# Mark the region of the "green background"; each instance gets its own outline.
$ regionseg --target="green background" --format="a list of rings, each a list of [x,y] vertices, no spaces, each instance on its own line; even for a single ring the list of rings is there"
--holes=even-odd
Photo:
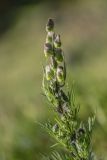
[[[104,157],[106,160],[107,154],[107,112],[107,0],[84,0],[48,1],[36,1],[32,0],[8,1],[5,0],[0,2],[0,160],[41,160],[41,154],[49,154],[53,149],[49,147],[55,142],[51,138],[36,122],[46,122],[52,115],[49,104],[42,94],[41,84],[42,82],[42,65],[46,62],[43,53],[43,48],[46,36],[45,25],[49,17],[53,18],[55,22],[55,32],[61,34],[61,38],[65,55],[67,67],[67,79],[69,88],[74,82],[76,98],[81,107],[80,116],[83,120],[87,119],[87,116],[92,115],[92,113],[96,112],[96,122],[93,137],[93,148],[99,157]]]

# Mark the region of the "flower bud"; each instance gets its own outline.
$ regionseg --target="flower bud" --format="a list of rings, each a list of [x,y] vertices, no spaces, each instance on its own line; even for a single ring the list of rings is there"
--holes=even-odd
[[[63,56],[63,52],[61,48],[57,48],[56,47],[55,52],[56,61],[59,63],[63,62],[63,58],[64,60]]]
[[[53,36],[53,32],[48,32],[47,35],[46,39],[46,43],[52,43]]]
[[[57,63],[54,57],[51,57],[51,63],[53,67],[53,69],[56,69],[57,67]]]
[[[73,132],[70,138],[72,143],[72,141],[75,142],[76,140],[76,134],[77,133]]]
[[[63,108],[63,112],[66,113],[70,113],[70,111],[66,103],[64,103],[62,107]]]
[[[81,136],[85,134],[85,130],[83,128],[79,128],[78,133],[79,136]]]
[[[59,128],[58,124],[55,124],[52,129],[54,131],[52,132],[57,132]]]
[[[54,75],[54,72],[50,66],[46,66],[45,70],[46,78],[48,81],[53,79]]]
[[[44,51],[45,57],[47,57],[51,55],[53,55],[53,49],[51,44],[49,43],[45,43],[44,47]]]
[[[61,105],[60,105],[58,106],[57,107],[57,111],[59,114],[63,114],[63,110]]]
[[[60,35],[56,35],[54,42],[54,46],[57,48],[62,46],[61,45]]]
[[[52,19],[48,19],[48,21],[46,25],[46,30],[47,32],[52,31],[53,31],[54,27],[54,21]]]
[[[53,32],[53,40],[55,40],[56,36],[55,32]]]
[[[59,66],[57,69],[57,79],[59,83],[60,81],[60,83],[64,81],[64,71],[62,66]]]

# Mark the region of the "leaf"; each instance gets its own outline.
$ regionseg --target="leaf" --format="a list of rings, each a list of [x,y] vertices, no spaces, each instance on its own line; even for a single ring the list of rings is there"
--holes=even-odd
[[[43,160],[75,160],[70,156],[72,155],[68,155],[60,154],[58,152],[54,152],[50,155],[52,156],[43,156]]]
[[[91,117],[93,118],[89,117],[88,120],[88,124],[89,132],[91,132],[94,125],[95,120],[95,116]]]
[[[51,146],[49,147],[52,148],[59,145],[59,143],[56,143]]]

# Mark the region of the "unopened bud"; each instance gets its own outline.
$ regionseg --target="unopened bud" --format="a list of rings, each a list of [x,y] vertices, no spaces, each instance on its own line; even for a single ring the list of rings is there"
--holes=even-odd
[[[62,115],[63,113],[63,111],[62,106],[58,105],[60,106],[57,106],[57,112]]]
[[[60,83],[64,81],[64,71],[62,66],[59,66],[57,69],[57,79],[59,83],[60,81]]]
[[[53,79],[54,75],[54,72],[50,66],[46,66],[45,70],[46,76],[46,78],[48,81]]]
[[[57,63],[54,57],[51,57],[51,63],[54,69],[58,68],[57,67]]]
[[[73,132],[70,138],[71,140],[71,142],[75,142],[76,140],[76,134],[77,133]]]
[[[54,45],[57,49],[57,47],[61,47],[61,44],[60,35],[56,35],[54,42]]]
[[[53,32],[48,32],[47,35],[46,39],[46,43],[52,43],[53,36]]]
[[[48,21],[46,25],[46,30],[47,32],[52,31],[53,31],[54,27],[54,21],[52,19],[48,19]]]
[[[44,51],[45,57],[47,57],[51,55],[53,55],[53,49],[51,44],[49,43],[45,43],[44,47]]]
[[[56,36],[55,32],[53,32],[53,40],[55,40]]]
[[[79,128],[78,133],[80,135],[81,135],[85,134],[85,130],[83,128]]]
[[[58,124],[55,124],[52,129],[54,131],[52,132],[57,132],[59,128]]]
[[[64,103],[62,107],[63,109],[64,114],[65,113],[69,113],[70,111],[66,103]]]
[[[61,48],[57,48],[56,47],[55,52],[56,61],[59,63],[63,62],[63,52]]]

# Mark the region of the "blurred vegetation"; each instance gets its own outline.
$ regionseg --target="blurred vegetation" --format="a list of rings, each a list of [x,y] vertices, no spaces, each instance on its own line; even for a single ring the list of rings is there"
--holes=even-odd
[[[28,160],[41,159],[41,153],[47,153],[51,152],[50,145],[54,143],[41,127],[35,121],[43,122],[52,117],[47,103],[41,93],[42,72],[43,56],[43,45],[46,33],[44,31],[46,21],[49,17],[53,17],[57,24],[57,30],[62,36],[61,38],[64,45],[64,48],[66,59],[68,66],[68,81],[69,87],[73,80],[75,83],[75,90],[77,99],[81,106],[81,117],[84,119],[90,114],[96,110],[96,116],[97,116],[95,129],[93,139],[94,150],[99,156],[107,158],[106,149],[107,151],[107,117],[107,74],[107,20],[107,0],[96,0],[58,1],[27,1],[23,0],[17,1],[7,1],[5,0],[0,2],[0,160],[21,160],[25,159]]]

